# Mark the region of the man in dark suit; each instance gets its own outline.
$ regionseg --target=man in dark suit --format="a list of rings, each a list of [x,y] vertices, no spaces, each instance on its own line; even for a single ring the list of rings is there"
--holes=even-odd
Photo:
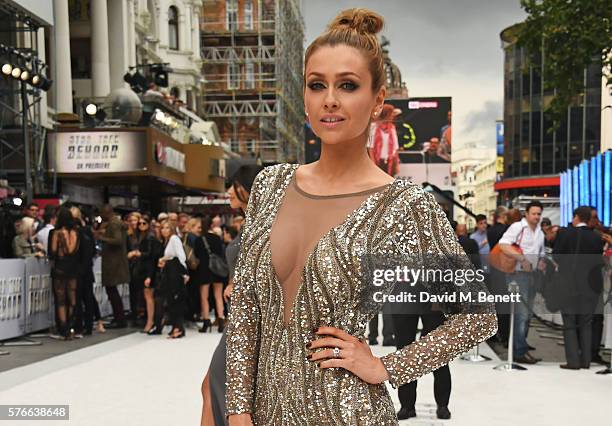
[[[553,255],[555,261],[559,266],[559,291],[563,292],[563,301],[561,310],[564,326],[565,351],[567,363],[559,367],[566,369],[590,368],[591,359],[592,334],[591,326],[595,309],[603,288],[603,278],[601,270],[603,263],[603,241],[588,225],[591,215],[591,208],[587,206],[580,206],[574,210],[574,216],[570,227],[559,229],[554,242]]]

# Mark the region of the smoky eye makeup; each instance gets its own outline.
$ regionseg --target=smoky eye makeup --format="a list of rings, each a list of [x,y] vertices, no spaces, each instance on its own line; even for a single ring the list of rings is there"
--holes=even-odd
[[[349,91],[353,91],[358,89],[360,87],[359,84],[349,80],[350,81],[345,81],[341,82],[338,86],[338,88]],[[325,84],[319,81],[314,81],[307,84],[307,86],[312,90],[318,90],[324,88],[325,88]]]

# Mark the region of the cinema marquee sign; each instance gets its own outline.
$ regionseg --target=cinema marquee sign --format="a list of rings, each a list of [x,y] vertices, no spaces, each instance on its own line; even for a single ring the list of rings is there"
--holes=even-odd
[[[49,135],[49,156],[50,168],[57,173],[116,173],[142,171],[146,168],[146,136],[145,132],[109,131],[107,132],[57,132]]]

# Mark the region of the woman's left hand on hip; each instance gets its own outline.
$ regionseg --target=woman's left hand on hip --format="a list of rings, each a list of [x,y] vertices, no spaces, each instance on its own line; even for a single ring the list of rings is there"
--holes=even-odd
[[[361,340],[338,328],[324,326],[318,328],[315,332],[316,335],[321,337],[310,342],[307,348],[313,351],[308,357],[309,361],[316,362],[319,368],[329,368],[336,367],[343,368],[351,372],[364,381],[371,384],[379,384],[390,378],[380,358],[373,355],[369,346],[365,340]],[[317,351],[314,350],[324,348],[323,350]]]

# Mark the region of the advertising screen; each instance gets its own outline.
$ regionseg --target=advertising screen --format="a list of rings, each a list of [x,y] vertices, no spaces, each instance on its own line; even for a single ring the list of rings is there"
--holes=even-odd
[[[452,149],[452,110],[450,97],[437,97],[435,98],[386,99],[380,118],[371,125],[368,147],[372,160],[390,175],[406,177],[418,184],[428,182],[441,187],[451,186],[450,165]]]
[[[598,154],[590,159],[582,161],[580,165],[561,173],[561,186],[560,190],[562,215],[562,223],[572,222],[573,210],[580,205],[593,206],[597,211],[598,216],[604,227],[610,227],[611,213],[612,151],[607,152]]]
[[[503,156],[504,152],[504,122],[502,121],[497,121],[496,124],[496,139],[497,155],[499,156]]]

